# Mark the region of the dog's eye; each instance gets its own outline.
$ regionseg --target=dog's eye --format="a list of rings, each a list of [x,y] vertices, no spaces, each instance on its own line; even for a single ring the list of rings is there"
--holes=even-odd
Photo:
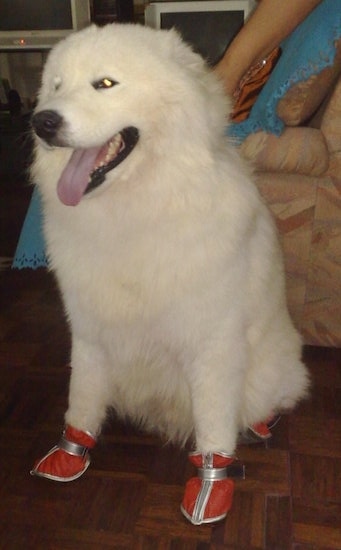
[[[97,90],[100,89],[106,89],[111,88],[116,85],[118,84],[118,82],[110,78],[106,77],[92,83],[93,88]]]

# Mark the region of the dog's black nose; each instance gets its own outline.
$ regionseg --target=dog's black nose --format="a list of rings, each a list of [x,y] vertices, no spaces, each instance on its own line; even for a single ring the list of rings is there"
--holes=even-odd
[[[48,142],[49,142],[56,136],[57,132],[61,126],[63,121],[62,117],[60,116],[58,112],[51,110],[44,110],[35,114],[32,119],[32,125],[37,135]]]

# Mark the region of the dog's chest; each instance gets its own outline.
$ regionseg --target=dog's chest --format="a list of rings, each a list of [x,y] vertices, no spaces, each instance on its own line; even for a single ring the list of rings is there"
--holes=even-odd
[[[182,227],[178,221],[160,219],[158,223],[149,222],[147,214],[139,218],[131,213],[124,220],[116,213],[100,216],[86,215],[82,212],[67,212],[68,218],[51,220],[48,230],[51,256],[60,282],[67,307],[74,312],[78,310],[87,315],[96,316],[105,320],[114,318],[118,320],[130,319],[141,316],[154,318],[189,294],[198,294],[204,285],[215,283],[217,256],[216,239],[210,239],[204,228],[192,223],[189,219],[182,222]]]

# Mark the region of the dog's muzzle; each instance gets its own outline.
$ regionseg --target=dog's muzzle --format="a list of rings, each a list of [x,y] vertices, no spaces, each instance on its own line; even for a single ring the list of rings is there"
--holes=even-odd
[[[35,132],[39,137],[49,144],[55,144],[55,141],[63,123],[63,118],[57,111],[51,110],[44,110],[35,114],[32,118],[32,125]]]
[[[123,162],[134,149],[139,140],[140,134],[138,129],[133,126],[128,126],[117,132],[105,142],[88,148],[82,148],[72,147],[72,153],[60,176],[57,185],[58,196],[62,203],[69,206],[76,206],[85,194],[89,193],[101,185],[106,179],[107,174]],[[35,113],[32,119],[32,126],[37,136],[50,146],[57,147],[70,147],[65,134],[65,119],[55,110],[43,110]]]

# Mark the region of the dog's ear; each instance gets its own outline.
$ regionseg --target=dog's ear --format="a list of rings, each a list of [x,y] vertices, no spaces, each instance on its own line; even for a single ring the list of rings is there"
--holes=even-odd
[[[186,69],[187,73],[191,74],[196,83],[196,87],[204,91],[207,103],[207,108],[208,114],[211,118],[220,117],[222,121],[226,121],[231,110],[231,100],[225,93],[223,86],[201,55],[195,52],[191,46],[184,42],[180,34],[176,29],[172,28],[173,29],[158,31],[166,34],[164,40],[162,41],[165,47],[166,55],[177,61],[180,66]]]
[[[167,49],[168,55],[174,59],[178,60],[181,65],[185,65],[187,68],[202,72],[205,68],[206,64],[202,57],[197,53],[195,52],[190,44],[184,42],[182,38],[180,33],[174,28],[161,32],[165,32],[165,37],[164,42]]]

